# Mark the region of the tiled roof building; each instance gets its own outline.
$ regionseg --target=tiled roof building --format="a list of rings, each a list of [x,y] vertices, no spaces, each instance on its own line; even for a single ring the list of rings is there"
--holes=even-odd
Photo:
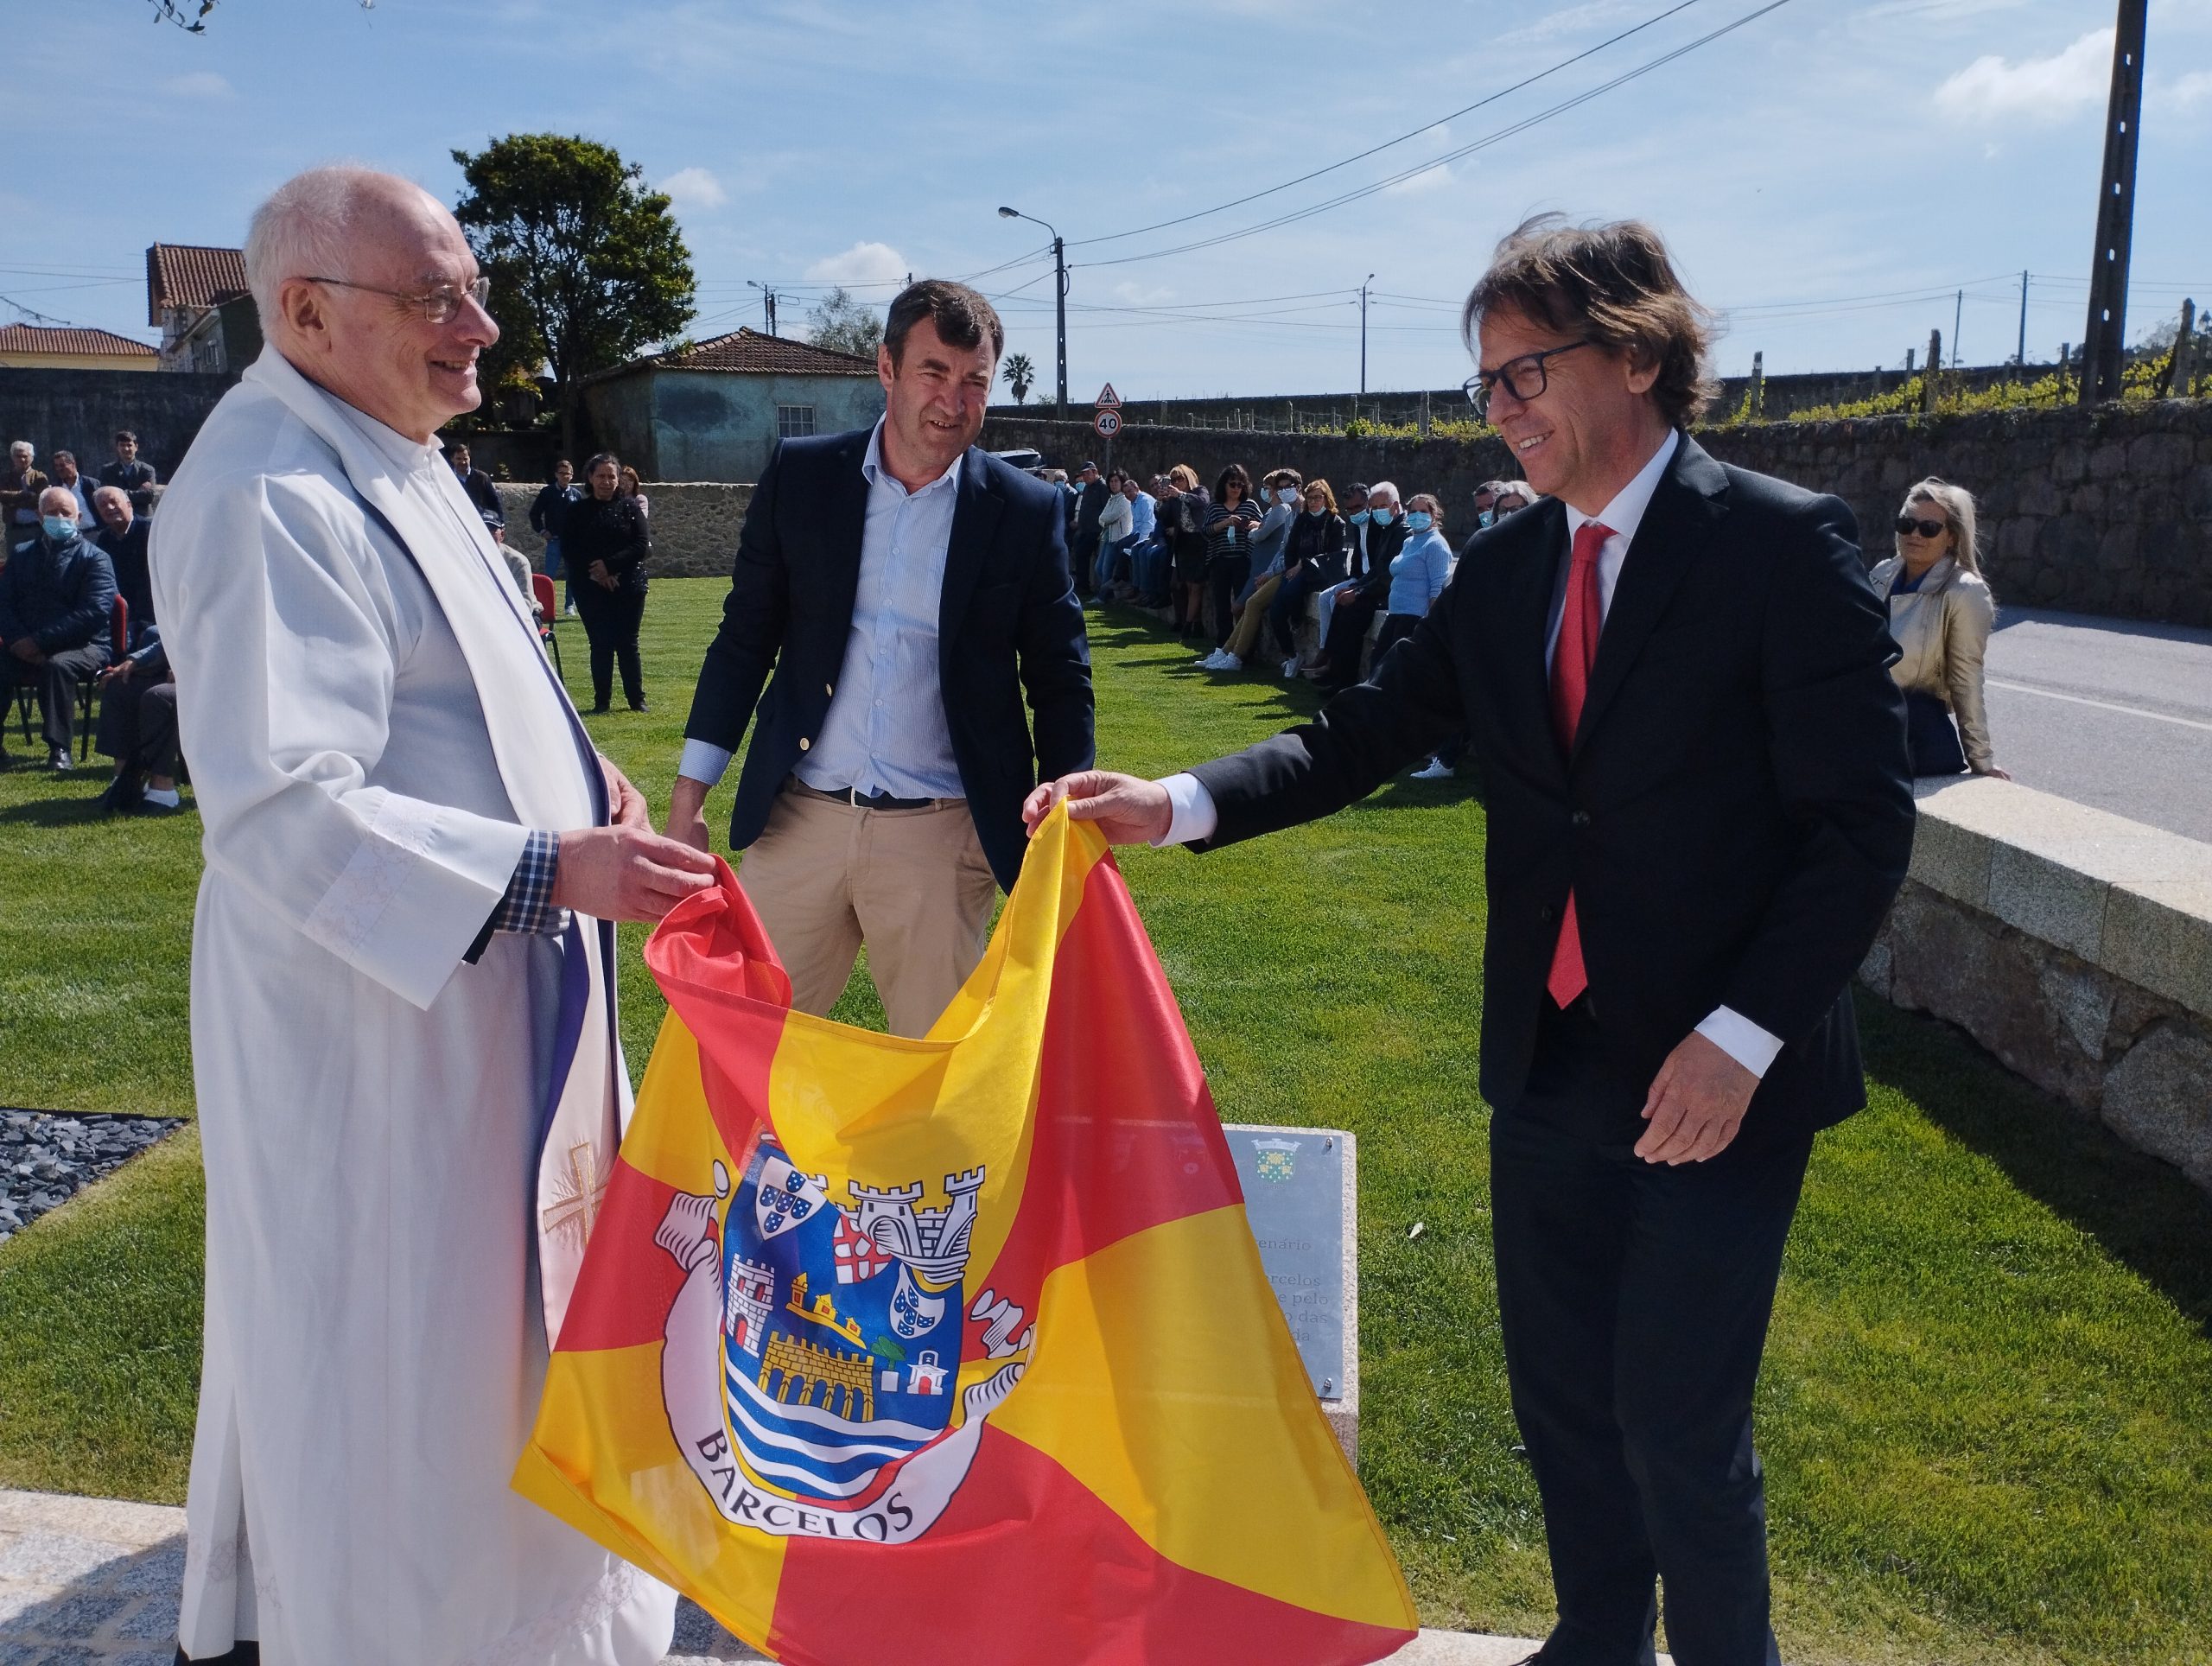
[[[244,365],[230,365],[219,310],[227,303],[239,302],[249,293],[241,249],[155,244],[145,251],[149,324],[162,327],[161,367],[168,370],[223,372],[241,370]]]
[[[16,324],[0,327],[0,367],[103,368],[150,370],[156,366],[157,354],[154,347],[103,329],[83,327],[59,327]]]
[[[807,342],[766,335],[747,327],[697,344],[683,353],[655,355],[650,361],[669,369],[707,370],[777,374],[875,377],[875,359],[817,347]]]

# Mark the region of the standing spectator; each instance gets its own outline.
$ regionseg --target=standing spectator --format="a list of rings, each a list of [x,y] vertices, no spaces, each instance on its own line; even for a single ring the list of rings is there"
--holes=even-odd
[[[1078,499],[1075,513],[1075,542],[1071,550],[1075,588],[1079,599],[1088,601],[1095,592],[1095,569],[1100,547],[1099,518],[1105,506],[1109,490],[1095,463],[1086,461],[1079,472]]]
[[[496,487],[486,474],[473,467],[470,448],[466,443],[454,443],[448,448],[447,456],[465,492],[496,543],[504,546],[505,524],[503,508]]]
[[[1993,596],[1978,563],[1976,504],[1967,489],[1930,476],[1911,488],[1895,522],[1897,555],[1877,564],[1869,577],[1877,595],[1885,596],[1899,656],[1890,670],[1906,702],[1908,747],[1915,777],[1935,777],[1971,773],[2011,779],[1994,762],[1984,692],[1984,659],[1993,622]]]
[[[1368,518],[1363,544],[1344,583],[1335,588],[1333,610],[1324,649],[1325,667],[1315,675],[1333,693],[1360,681],[1366,634],[1389,593],[1392,564],[1407,537],[1395,484],[1383,480],[1367,488]]]
[[[134,430],[118,429],[113,436],[116,460],[102,467],[99,480],[100,485],[116,486],[130,494],[134,510],[142,517],[150,512],[153,499],[152,490],[157,483],[156,472],[151,465],[139,459],[139,440]]]
[[[1169,479],[1174,493],[1173,500],[1162,499],[1161,517],[1173,556],[1172,595],[1174,607],[1174,626],[1179,636],[1186,638],[1203,632],[1207,539],[1205,524],[1212,501],[1188,464],[1177,464],[1170,470]]]
[[[1217,478],[1214,500],[1204,519],[1206,544],[1205,581],[1212,597],[1216,649],[1198,663],[1213,666],[1226,645],[1231,621],[1231,602],[1251,571],[1251,539],[1262,518],[1258,506],[1250,499],[1250,477],[1242,464],[1230,463]]]
[[[17,440],[10,446],[10,468],[0,478],[0,548],[22,541],[40,526],[40,497],[50,482],[45,474],[33,467],[35,453],[30,442]]]
[[[564,575],[562,536],[569,507],[580,498],[584,489],[575,484],[572,462],[564,457],[555,463],[552,480],[540,491],[529,512],[530,525],[545,538],[544,571],[550,578],[564,578],[565,588],[564,606],[567,615],[575,615],[574,579]]]
[[[77,506],[77,520],[79,531],[96,533],[101,524],[92,505],[92,483],[81,475],[73,452],[57,449],[52,455],[54,472],[50,483],[69,491]]]
[[[1302,512],[1286,542],[1283,582],[1268,611],[1278,646],[1285,657],[1281,669],[1286,679],[1297,675],[1301,667],[1295,634],[1309,599],[1318,593],[1326,593],[1344,579],[1351,531],[1327,480],[1319,479],[1305,485]],[[1356,485],[1349,489],[1363,506],[1365,486]]]
[[[647,592],[645,562],[651,551],[645,515],[635,497],[620,492],[622,468],[614,455],[601,452],[589,460],[585,474],[589,489],[568,511],[563,534],[564,559],[580,582],[575,595],[588,643],[594,715],[609,711],[614,664],[619,659],[626,702],[632,711],[646,712],[638,638]]]
[[[156,624],[148,562],[149,519],[137,515],[128,493],[120,487],[103,485],[92,493],[101,525],[94,540],[109,558],[118,591],[126,605],[131,644],[135,645],[142,631]]]
[[[640,477],[635,467],[625,465],[620,470],[620,490],[623,495],[635,504],[641,516],[648,516],[650,512],[650,499],[643,491]]]
[[[1099,517],[1099,551],[1094,575],[1095,593],[1104,598],[1125,565],[1128,550],[1134,537],[1134,512],[1123,489],[1126,478],[1119,469],[1109,470],[1105,480],[1107,492]]]
[[[1231,605],[1235,617],[1227,644],[1215,658],[1209,668],[1230,671],[1241,671],[1249,658],[1258,651],[1270,608],[1281,584],[1289,533],[1300,514],[1302,476],[1295,469],[1280,468],[1265,476],[1262,485],[1263,517],[1252,538],[1251,573]]]
[[[76,499],[66,488],[48,485],[37,501],[41,517],[39,536],[16,546],[0,574],[0,696],[19,685],[38,690],[48,764],[58,772],[71,769],[74,717],[80,684],[108,663],[115,578],[105,553],[79,533],[75,520]],[[4,725],[0,725],[0,765],[5,764]]]

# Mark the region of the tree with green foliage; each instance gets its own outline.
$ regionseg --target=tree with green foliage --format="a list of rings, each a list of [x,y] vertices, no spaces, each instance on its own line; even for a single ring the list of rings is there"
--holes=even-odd
[[[492,285],[491,310],[504,334],[484,368],[495,385],[512,369],[548,365],[555,379],[564,450],[577,449],[578,383],[589,373],[622,363],[648,345],[677,339],[695,314],[696,282],[690,256],[664,194],[646,188],[640,166],[626,162],[613,148],[575,136],[511,133],[477,153],[451,152],[469,188],[454,211]]]
[[[1018,405],[1025,404],[1027,392],[1035,383],[1035,372],[1033,361],[1026,353],[1018,352],[1008,356],[1003,367],[1003,378],[1010,387]]]
[[[882,320],[841,286],[834,288],[808,315],[809,340],[816,346],[874,359],[882,338]]]

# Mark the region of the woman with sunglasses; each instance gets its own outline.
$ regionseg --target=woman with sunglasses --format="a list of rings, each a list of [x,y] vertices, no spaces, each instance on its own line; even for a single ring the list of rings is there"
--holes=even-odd
[[[1877,565],[1869,577],[1877,593],[1887,598],[1892,635],[1901,652],[1891,672],[1906,698],[1909,750],[1915,777],[1948,776],[1968,772],[2011,779],[1993,761],[1984,693],[1984,659],[1993,622],[1993,597],[1979,566],[1975,502],[1967,490],[1931,476],[1912,487],[1894,524],[1897,554]]]
[[[1205,512],[1205,578],[1213,599],[1215,648],[1199,662],[1211,662],[1225,648],[1231,626],[1231,603],[1250,575],[1252,542],[1262,520],[1262,510],[1251,499],[1251,477],[1242,464],[1231,463],[1218,475],[1214,501]]]

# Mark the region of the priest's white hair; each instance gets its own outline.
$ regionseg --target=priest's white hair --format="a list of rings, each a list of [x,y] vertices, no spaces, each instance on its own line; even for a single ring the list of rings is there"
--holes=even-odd
[[[305,277],[344,277],[347,250],[356,224],[375,206],[408,190],[429,195],[410,181],[359,164],[340,163],[311,169],[290,178],[257,207],[251,219],[243,255],[248,284],[266,328],[277,315],[279,293],[285,280]]]

